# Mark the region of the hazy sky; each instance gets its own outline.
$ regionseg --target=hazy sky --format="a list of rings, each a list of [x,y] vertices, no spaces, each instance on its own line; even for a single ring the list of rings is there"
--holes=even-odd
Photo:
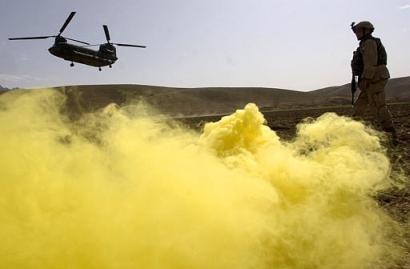
[[[299,90],[311,90],[334,85],[341,85],[350,81],[350,58],[358,43],[349,27],[351,21],[371,20],[376,28],[374,35],[381,38],[388,52],[388,64],[392,77],[410,76],[410,0],[304,0],[296,1],[274,0],[140,0],[0,0],[0,85],[8,87],[35,87],[80,84],[127,83],[183,87],[220,86],[257,86],[283,88]],[[87,41],[94,44],[105,41],[102,24],[109,25],[112,42],[146,44],[147,49],[117,47],[117,54],[119,59],[112,69],[104,68],[100,73],[97,68],[78,64],[72,69],[69,62],[53,56],[47,50],[53,43],[53,39],[26,41],[8,41],[8,37],[56,34],[71,11],[78,11],[65,31],[64,36]]]

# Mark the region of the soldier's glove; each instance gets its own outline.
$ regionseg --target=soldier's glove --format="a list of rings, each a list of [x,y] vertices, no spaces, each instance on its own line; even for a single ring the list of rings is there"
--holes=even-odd
[[[369,87],[370,81],[366,79],[361,79],[358,86],[359,86],[360,90],[364,90]]]

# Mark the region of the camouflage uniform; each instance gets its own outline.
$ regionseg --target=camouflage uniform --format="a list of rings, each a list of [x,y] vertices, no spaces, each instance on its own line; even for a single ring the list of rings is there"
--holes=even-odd
[[[354,104],[354,117],[363,117],[366,112],[367,108],[369,108],[374,117],[377,119],[384,131],[391,133],[393,140],[396,140],[397,136],[392,121],[391,115],[385,103],[385,87],[390,76],[389,72],[386,66],[387,62],[387,53],[379,38],[372,37],[372,32],[374,31],[374,27],[370,21],[363,21],[356,24],[352,22],[351,27],[357,38],[360,42],[359,48],[354,52],[352,62],[352,69],[353,75],[359,77],[359,87],[361,91],[357,100]],[[352,79],[352,92],[354,92],[355,87]]]
[[[368,86],[361,90],[360,94],[357,100],[354,104],[354,116],[359,117],[363,117],[366,112],[367,108],[369,108],[371,112],[378,121],[383,129],[391,132],[393,125],[391,115],[385,103],[385,87],[390,76],[389,72],[385,64],[378,65],[378,45],[376,39],[369,35],[361,40],[359,49],[362,55],[363,63],[363,72],[359,80],[359,81],[364,79],[368,81]]]

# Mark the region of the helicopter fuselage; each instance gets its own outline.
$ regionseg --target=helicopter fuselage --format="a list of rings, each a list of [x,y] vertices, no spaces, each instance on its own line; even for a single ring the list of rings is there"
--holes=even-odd
[[[101,44],[99,50],[93,50],[85,47],[79,46],[74,45],[66,42],[55,42],[53,46],[49,48],[49,52],[53,55],[64,59],[65,60],[84,64],[97,67],[107,66],[111,66],[117,60],[115,47],[110,44]]]
[[[74,10],[67,18],[57,35],[36,36],[22,37],[17,37],[9,38],[9,40],[34,40],[51,38],[55,38],[53,46],[48,49],[51,54],[55,56],[71,62],[70,66],[73,67],[75,62],[96,67],[101,71],[101,67],[106,66],[112,67],[112,66],[118,59],[116,55],[116,50],[115,46],[146,48],[146,46],[111,42],[109,31],[107,25],[103,25],[105,36],[107,42],[99,45],[99,49],[95,50],[82,46],[72,44],[67,41],[68,40],[84,44],[88,46],[98,46],[96,45],[91,45],[86,42],[62,36],[62,34],[76,13]]]

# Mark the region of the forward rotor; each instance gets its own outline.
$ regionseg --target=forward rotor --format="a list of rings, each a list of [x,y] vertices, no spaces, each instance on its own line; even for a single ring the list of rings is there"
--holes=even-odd
[[[23,37],[7,38],[10,40],[32,40],[39,39],[56,38],[61,36],[62,37],[61,35],[68,25],[76,13],[77,12],[71,12],[70,14],[61,28],[58,34],[57,35],[41,36],[27,37]],[[64,37],[65,39],[88,45],[90,44],[87,42],[82,41],[70,38]]]

